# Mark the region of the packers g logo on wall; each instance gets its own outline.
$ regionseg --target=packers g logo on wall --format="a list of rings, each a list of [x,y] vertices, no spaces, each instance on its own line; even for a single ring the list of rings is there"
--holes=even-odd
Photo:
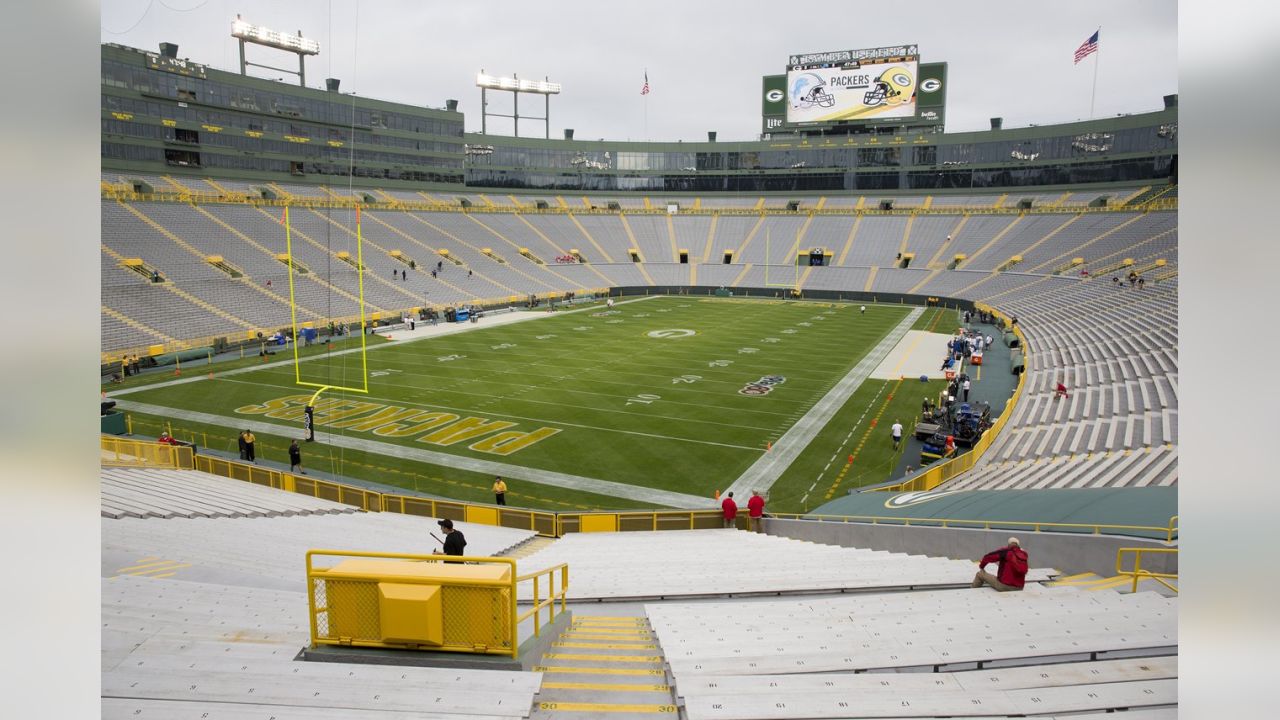
[[[775,88],[766,92],[765,99],[769,102],[774,103],[782,101],[784,97],[783,91]]]
[[[936,78],[929,78],[922,81],[919,86],[921,91],[927,93],[931,93],[940,89],[942,84],[940,80]]]

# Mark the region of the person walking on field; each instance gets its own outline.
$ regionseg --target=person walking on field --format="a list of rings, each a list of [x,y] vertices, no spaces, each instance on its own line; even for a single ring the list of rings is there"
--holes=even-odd
[[[762,522],[765,500],[757,490],[752,490],[752,496],[748,502],[749,518],[749,529],[754,532],[762,532]]]
[[[903,427],[900,421],[895,419],[895,421],[891,428],[892,439],[893,443],[893,448],[896,452],[899,449],[903,431]]]
[[[288,451],[290,462],[290,471],[302,474],[307,474],[302,466],[301,452],[297,439],[293,439],[289,447]]]
[[[722,503],[722,508],[725,528],[732,528],[736,527],[736,516],[738,509],[737,505],[733,498],[733,492],[728,492]]]
[[[495,504],[506,506],[505,495],[507,491],[507,487],[501,476],[496,476],[492,487],[495,497]]]
[[[989,553],[978,561],[979,569],[970,586],[977,589],[986,584],[1000,592],[1019,591],[1023,589],[1028,568],[1028,553],[1021,548],[1019,540],[1015,537],[1009,537],[1007,546]],[[997,575],[993,576],[983,568],[993,562],[998,563]]]
[[[971,384],[970,380],[966,378],[963,383],[963,394],[964,402],[969,402],[969,395]]]

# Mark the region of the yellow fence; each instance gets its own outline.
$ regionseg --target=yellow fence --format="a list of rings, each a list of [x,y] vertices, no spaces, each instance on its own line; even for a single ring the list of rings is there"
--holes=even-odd
[[[563,613],[569,577],[567,564],[519,576],[515,559],[506,558],[378,553],[334,550],[310,550],[306,557],[311,647],[323,645],[417,649],[477,654],[518,656],[520,622],[532,617],[535,637],[541,633],[543,609],[547,609],[547,625],[555,620],[557,599]],[[521,615],[517,609],[517,591],[521,582],[532,582],[532,607]],[[543,593],[542,578],[548,581]]]
[[[194,453],[191,447],[166,445],[153,441],[142,441],[121,438],[109,435],[101,435],[101,464],[107,466],[134,467],[156,467],[192,469]]]
[[[589,512],[585,513],[560,513],[556,515],[556,537],[575,532],[600,532],[678,530],[723,528],[723,511],[717,510],[641,511],[610,513]]]
[[[873,488],[878,491],[895,492],[926,491],[934,489],[949,480],[973,468],[997,437],[1012,416],[1022,394],[1027,374],[1026,369],[1029,364],[1026,341],[1020,329],[1016,326],[1012,326],[1012,331],[1019,340],[1019,345],[1022,351],[1024,371],[1019,375],[1017,385],[1004,410],[983,435],[968,452],[936,465],[908,480],[890,485]],[[975,302],[976,309],[988,312],[1007,323],[1007,318],[993,308]]]
[[[1178,579],[1178,573],[1170,573],[1156,572],[1142,569],[1143,555],[1178,555],[1178,548],[1153,548],[1131,547],[1117,549],[1116,570],[1117,575],[1132,577],[1132,592],[1136,592],[1141,579],[1152,579],[1174,592],[1178,592],[1178,587],[1166,581],[1168,579]],[[1124,569],[1124,558],[1129,555],[1133,555],[1133,568],[1128,570]],[[1171,521],[1171,525],[1176,522],[1176,516]]]
[[[822,515],[798,513],[768,513],[771,518],[826,522],[947,528],[990,529],[1022,529],[1034,532],[1076,532],[1096,535],[1145,533],[1154,536],[1162,536],[1166,542],[1171,542],[1178,537],[1178,516],[1173,516],[1166,526],[1153,526],[1114,524],[989,520],[975,520],[944,518],[924,518],[893,516],[864,516]]]
[[[103,464],[192,468],[215,475],[338,502],[373,512],[389,512],[533,531],[543,537],[560,537],[573,532],[609,532],[712,529],[723,527],[723,515],[720,509],[559,513],[378,492],[361,487],[299,475],[234,460],[191,454],[191,448],[167,446],[152,442],[128,440],[106,435],[102,436]],[[1123,534],[1136,532],[1161,535],[1170,543],[1178,536],[1178,516],[1172,516],[1166,526],[924,518],[889,516],[842,516],[771,512],[769,517],[833,522],[976,528],[1024,528],[1035,532],[1058,531]],[[122,459],[118,464],[110,460],[118,455]],[[151,463],[135,459],[151,457]]]

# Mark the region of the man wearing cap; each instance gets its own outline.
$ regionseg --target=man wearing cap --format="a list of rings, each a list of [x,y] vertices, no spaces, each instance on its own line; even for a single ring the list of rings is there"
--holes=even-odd
[[[498,505],[506,505],[505,499],[505,495],[507,491],[507,485],[500,476],[496,476],[492,488],[492,490],[495,496],[495,503]]]
[[[467,543],[462,532],[454,529],[452,520],[448,519],[442,519],[437,522],[446,536],[443,542],[443,554],[447,555],[458,556],[464,555],[464,549]]]
[[[1024,579],[1028,569],[1028,553],[1020,547],[1020,541],[1015,537],[1009,537],[1007,546],[986,554],[978,563],[979,569],[970,587],[979,588],[985,583],[1000,592],[1022,590],[1024,586]],[[998,563],[998,573],[994,576],[984,570],[985,566],[993,562]]]

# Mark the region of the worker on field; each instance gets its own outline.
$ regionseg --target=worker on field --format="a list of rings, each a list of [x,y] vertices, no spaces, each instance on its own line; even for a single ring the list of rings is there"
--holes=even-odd
[[[492,490],[495,496],[495,504],[506,506],[505,496],[507,489],[507,485],[500,476],[496,476],[492,488]]]
[[[255,443],[256,439],[254,435],[249,429],[243,430],[242,437],[244,442],[245,460],[252,463],[256,463]]]

